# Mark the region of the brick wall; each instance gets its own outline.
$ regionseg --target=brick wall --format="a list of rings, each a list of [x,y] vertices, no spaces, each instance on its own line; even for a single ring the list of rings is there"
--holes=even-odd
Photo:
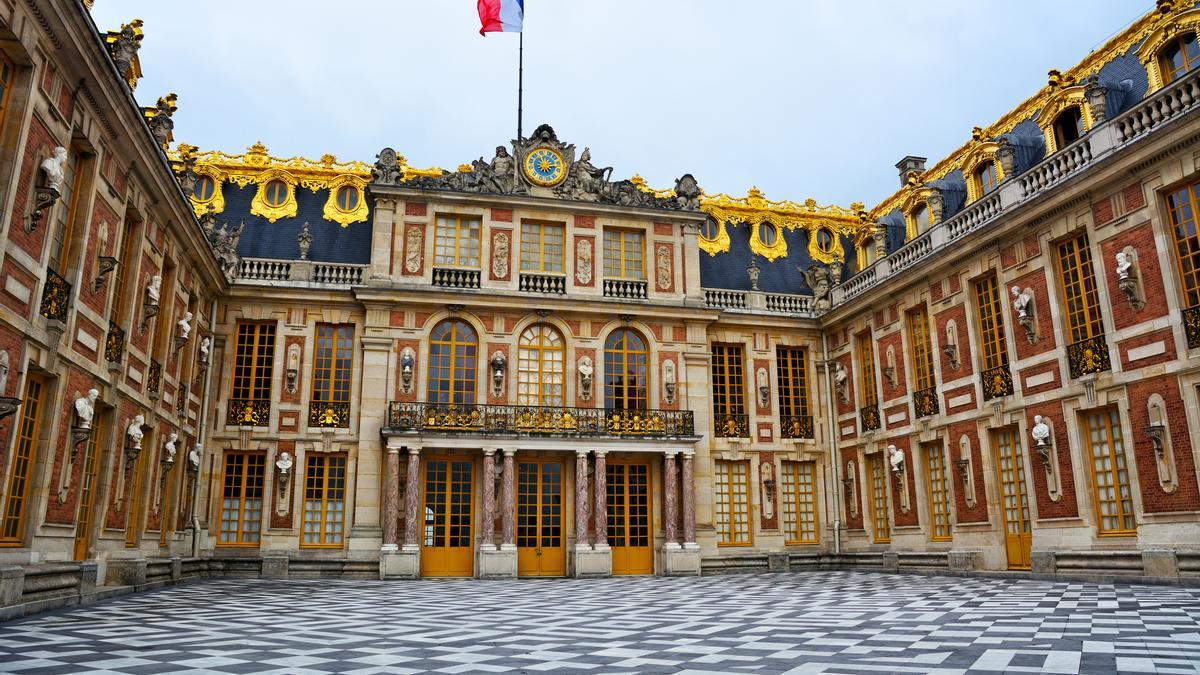
[[[1072,454],[1081,449],[1072,447],[1068,433],[1063,405],[1057,402],[1049,402],[1026,410],[1025,434],[1018,437],[1025,451],[1026,466],[1033,479],[1038,519],[1074,517],[1078,516],[1078,506],[1073,471]],[[1058,467],[1058,482],[1060,486],[1060,499],[1056,501],[1051,500],[1047,490],[1047,473],[1039,453],[1032,449],[1032,442],[1027,431],[1033,428],[1035,413],[1050,418],[1054,444],[1057,449]]]
[[[890,460],[885,451],[884,462],[892,488],[891,492],[893,504],[894,526],[912,526],[919,525],[918,512],[918,502],[924,499],[917,489],[915,478],[917,467],[915,456],[911,449],[908,437],[903,436],[889,439],[889,443],[894,445],[904,453],[905,459],[905,470],[902,475],[908,491],[909,509],[905,514],[901,507],[901,494],[894,475],[891,471]]]
[[[1115,328],[1120,329],[1148,320],[1166,315],[1168,311],[1166,292],[1159,253],[1156,248],[1152,226],[1148,221],[1139,226],[1125,230],[1101,243],[1102,256],[1101,267],[1104,272],[1109,290],[1111,314]],[[1115,255],[1129,247],[1135,249],[1144,306],[1139,310],[1132,307],[1125,295],[1118,288],[1118,276],[1116,270]]]
[[[1127,386],[1129,405],[1129,419],[1133,434],[1132,445],[1133,457],[1140,483],[1143,510],[1150,513],[1200,510],[1200,494],[1189,434],[1190,429],[1178,381],[1174,375],[1166,375],[1133,383]],[[1164,490],[1158,478],[1157,460],[1150,437],[1141,431],[1150,425],[1147,402],[1153,393],[1161,396],[1166,407],[1165,414],[1169,430],[1169,447],[1174,459],[1178,485],[1170,494]]]
[[[851,490],[846,490],[844,483],[841,487],[843,500],[842,508],[845,515],[846,528],[850,530],[863,530],[863,504],[861,495],[864,488],[863,479],[864,474],[859,464],[857,448],[842,448],[841,453],[841,465],[837,474],[843,478],[848,477],[847,470],[848,463],[853,463],[853,486]],[[851,514],[850,503],[855,505],[856,514]]]
[[[968,421],[950,425],[947,443],[948,449],[948,462],[947,469],[954,485],[956,519],[957,523],[980,523],[989,521],[985,485],[985,478],[981,447],[975,423]],[[971,472],[973,482],[975,506],[971,507],[967,505],[966,494],[962,476],[954,462],[961,458],[960,440],[965,436],[970,446]]]
[[[878,375],[882,393],[881,402],[887,402],[905,396],[907,392],[906,371],[906,356],[900,331],[896,331],[878,339],[876,346],[876,357],[878,365]],[[893,379],[893,383],[889,383],[885,369],[889,366],[887,350],[890,345],[893,349],[895,370]]]

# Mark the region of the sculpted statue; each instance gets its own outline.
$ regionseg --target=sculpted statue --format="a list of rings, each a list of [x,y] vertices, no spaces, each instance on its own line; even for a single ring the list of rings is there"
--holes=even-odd
[[[173,432],[168,435],[167,440],[163,445],[164,453],[163,462],[167,464],[173,464],[175,460],[175,456],[177,452],[177,445],[178,435]]]
[[[287,475],[291,472],[294,462],[293,458],[289,452],[283,451],[279,456],[275,464],[277,469],[281,475]]]
[[[765,407],[769,404],[769,377],[765,368],[758,368],[756,372],[756,385],[759,397],[759,405]]]
[[[1028,319],[1028,307],[1032,299],[1029,295],[1025,293],[1017,286],[1012,286],[1011,292],[1014,299],[1012,305],[1017,314],[1019,320],[1023,320]]]
[[[66,148],[59,146],[54,149],[51,156],[44,159],[41,163],[40,167],[46,179],[46,186],[56,191],[61,191],[62,184],[64,179],[66,165],[68,157],[68,152]]]
[[[401,377],[401,384],[403,393],[410,393],[412,389],[412,382],[414,373],[415,359],[415,354],[411,348],[405,347],[401,355],[400,361]]]
[[[298,243],[300,260],[307,260],[313,237],[311,233],[309,223],[305,221],[298,236]]]
[[[1133,265],[1131,257],[1126,251],[1116,252],[1115,258],[1117,275],[1120,281],[1124,281],[1130,278]]]
[[[145,423],[144,415],[139,413],[131,421],[127,428],[127,435],[130,448],[134,450],[141,450],[144,433],[142,429]]]
[[[893,472],[899,472],[904,470],[905,454],[894,445],[887,446],[888,459]]]
[[[831,293],[831,282],[829,269],[823,265],[813,264],[806,270],[801,270],[802,275],[813,294],[813,306],[816,311],[821,312],[828,311],[832,306]]]
[[[178,337],[183,340],[187,340],[189,337],[192,329],[191,322],[193,318],[193,312],[186,312],[184,316],[177,324],[179,329],[179,333]]]
[[[147,300],[148,304],[155,306],[159,305],[161,293],[162,276],[154,275],[151,279],[147,286],[146,291]]]
[[[835,387],[840,399],[843,403],[847,402],[847,388],[848,374],[846,369],[842,363],[838,362],[835,366],[835,372],[834,376],[835,382]]]
[[[158,98],[152,116],[148,118],[147,123],[153,136],[160,146],[166,147],[169,143],[174,125],[172,117],[177,108],[175,104],[177,97],[175,93],[169,93],[164,97]]]
[[[748,275],[752,292],[753,291],[759,291],[759,279],[761,271],[755,259],[753,253],[752,255],[751,262],[746,271]]]
[[[372,169],[372,181],[377,184],[386,186],[398,184],[402,178],[402,172],[396,151],[389,147],[385,147],[377,154],[375,163]]]
[[[77,427],[83,429],[91,429],[95,403],[99,397],[99,391],[94,388],[88,390],[86,396],[76,398],[74,404],[77,420]]]
[[[1034,415],[1034,425],[1031,430],[1031,435],[1037,447],[1046,447],[1051,433],[1050,427],[1045,423],[1044,418],[1040,415]]]
[[[213,236],[213,251],[219,266],[228,281],[232,282],[237,277],[240,260],[237,250],[241,234],[245,226],[244,222],[235,228],[228,228],[227,223],[223,223]]]
[[[116,68],[122,78],[128,78],[128,73],[133,59],[140,47],[143,36],[138,31],[143,24],[142,20],[138,19],[128,24],[123,24],[116,39],[109,46]]]
[[[202,445],[197,441],[189,452],[188,457],[189,462],[193,471],[197,471],[200,469],[202,453]]]
[[[675,189],[677,207],[684,210],[694,211],[699,210],[699,199],[701,195],[701,189],[692,174],[688,173],[679,178],[676,182]]]
[[[498,350],[492,354],[489,363],[491,372],[493,395],[498,397],[503,395],[504,391],[504,379],[506,371],[507,362],[506,358],[502,352]]]
[[[7,396],[8,387],[7,387],[10,368],[8,350],[4,350],[0,352],[0,396]]]
[[[200,363],[205,365],[209,363],[209,359],[211,347],[211,336],[206,335],[201,338],[199,347],[200,359]]]
[[[515,175],[515,161],[504,146],[497,146],[495,153],[490,165],[490,172],[495,185],[500,193],[507,193],[513,190]]]
[[[213,205],[209,205],[203,214],[199,217],[199,221],[202,228],[210,245],[214,245],[215,241],[217,218]]]
[[[592,388],[594,373],[593,363],[591,357],[584,356],[579,360],[578,371],[580,382],[580,398],[585,401],[591,399]]]
[[[663,362],[663,375],[664,397],[667,404],[674,404],[677,387],[675,362],[671,360],[667,360]]]

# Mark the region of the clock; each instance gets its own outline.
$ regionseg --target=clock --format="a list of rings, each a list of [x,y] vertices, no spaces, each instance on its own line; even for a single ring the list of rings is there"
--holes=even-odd
[[[563,157],[557,150],[547,147],[539,147],[528,152],[523,163],[524,172],[529,181],[538,186],[550,187],[559,183],[566,177],[567,167]]]

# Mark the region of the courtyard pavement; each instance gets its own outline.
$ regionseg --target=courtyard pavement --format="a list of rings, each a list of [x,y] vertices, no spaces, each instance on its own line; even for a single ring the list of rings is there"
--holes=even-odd
[[[339,580],[215,580],[168,588],[0,624],[0,672],[35,673],[483,673],[789,673],[1200,672],[1200,589],[840,572],[812,572],[692,578],[619,578],[600,580],[431,580],[387,582]]]

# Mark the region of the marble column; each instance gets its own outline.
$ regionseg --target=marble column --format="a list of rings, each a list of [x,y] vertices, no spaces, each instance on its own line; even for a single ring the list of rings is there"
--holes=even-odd
[[[698,548],[696,541],[694,480],[694,455],[690,452],[685,452],[682,457],[681,488],[683,506],[682,510],[683,518],[683,548]]]
[[[676,468],[676,454],[673,450],[665,453],[664,462],[663,490],[664,494],[665,548],[678,548],[677,527],[678,511],[677,496],[678,492]]]
[[[419,535],[422,522],[419,516],[420,496],[421,491],[419,454],[420,448],[409,447],[409,451],[405,498],[405,518],[406,522],[405,535],[403,550],[414,551],[419,550]]]
[[[588,497],[587,450],[577,450],[575,470],[575,518],[576,548],[589,549],[590,545],[588,529],[589,518]]]
[[[482,535],[479,546],[484,549],[495,549],[494,537],[495,523],[495,448],[484,448],[483,453],[482,485],[483,489],[483,511],[481,523]]]
[[[595,547],[599,549],[608,547],[607,533],[606,470],[605,452],[596,450],[594,468],[594,504],[595,526]]]
[[[515,462],[514,458],[515,450],[511,449],[503,449],[502,503],[501,507],[502,519],[502,549],[515,549]]]
[[[398,523],[400,492],[400,448],[389,445],[387,449],[383,512],[383,540],[382,551],[398,551]]]

